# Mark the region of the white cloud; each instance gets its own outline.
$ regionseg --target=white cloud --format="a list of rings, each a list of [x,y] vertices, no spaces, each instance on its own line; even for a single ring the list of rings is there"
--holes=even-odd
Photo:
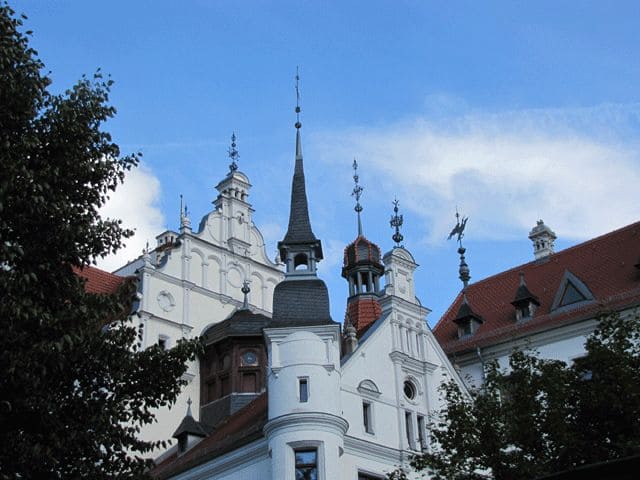
[[[375,175],[388,180],[378,185],[389,198],[391,192],[400,192],[401,205],[420,215],[429,227],[428,240],[440,241],[452,226],[455,205],[469,217],[475,238],[501,239],[521,234],[534,225],[536,219],[541,218],[564,238],[588,238],[640,219],[640,204],[637,200],[637,187],[640,183],[640,155],[629,134],[637,130],[640,109],[638,105],[626,106],[605,105],[587,109],[563,110],[528,110],[490,114],[476,113],[435,121],[422,118],[400,123],[384,128],[359,128],[348,131],[328,133],[317,139],[322,158],[328,161],[356,156],[367,169],[376,171]]]
[[[100,211],[101,216],[110,218],[121,219],[124,226],[135,231],[135,235],[125,241],[125,246],[115,254],[102,259],[98,259],[98,267],[110,271],[114,270],[139,256],[148,240],[152,248],[155,244],[155,236],[164,231],[164,218],[158,204],[160,192],[160,183],[157,177],[148,169],[141,165],[127,173],[124,183],[119,186],[106,204]]]

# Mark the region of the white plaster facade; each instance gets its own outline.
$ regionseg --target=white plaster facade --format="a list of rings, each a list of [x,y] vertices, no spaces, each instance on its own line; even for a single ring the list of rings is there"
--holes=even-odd
[[[263,431],[264,437],[230,452],[169,477],[177,479],[246,480],[256,479],[295,480],[294,451],[301,448],[317,448],[318,480],[356,480],[361,475],[380,479],[400,465],[407,465],[409,455],[428,447],[428,414],[441,406],[437,388],[444,381],[454,377],[462,387],[462,382],[425,322],[429,310],[422,306],[413,293],[413,272],[417,266],[409,252],[401,248],[395,248],[384,257],[388,281],[386,291],[381,300],[383,314],[364,335],[353,353],[340,359],[341,332],[339,324],[327,325],[266,328],[264,334],[268,350],[268,420]],[[304,402],[300,397],[299,381],[307,380],[308,398]],[[406,393],[406,382],[410,382],[414,389],[409,397]]]
[[[143,348],[162,342],[169,348],[182,338],[191,338],[201,335],[210,325],[222,321],[242,305],[244,296],[240,289],[246,279],[251,290],[247,299],[253,311],[269,315],[272,310],[273,289],[283,276],[281,267],[267,257],[263,237],[251,219],[253,210],[248,200],[251,185],[246,175],[236,170],[229,173],[216,187],[219,193],[214,203],[215,209],[203,217],[196,231],[192,230],[190,220],[185,212],[181,212],[180,232],[167,231],[158,235],[156,248],[114,272],[119,275],[136,275],[139,280],[139,305],[137,311],[144,326]],[[158,411],[155,423],[142,428],[141,438],[145,440],[169,440],[179,420],[187,409],[187,401],[190,397],[195,405],[199,405],[200,387],[198,361],[190,365],[185,376],[189,382],[171,409],[165,408]],[[200,408],[194,408],[196,419]]]

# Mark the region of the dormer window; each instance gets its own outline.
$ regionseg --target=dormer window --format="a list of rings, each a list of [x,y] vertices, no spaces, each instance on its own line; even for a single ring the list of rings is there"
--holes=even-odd
[[[528,288],[525,281],[523,272],[520,272],[520,283],[514,299],[511,303],[515,308],[516,321],[525,321],[533,317],[536,309],[540,304],[538,299]]]
[[[585,284],[573,274],[567,270],[566,270],[560,283],[560,286],[556,294],[551,310],[558,309],[564,307],[569,307],[588,301],[594,300],[594,296]]]
[[[468,301],[465,293],[463,293],[463,300],[456,317],[454,321],[458,326],[458,337],[461,339],[473,335],[479,328],[483,321],[482,317],[476,314],[472,309]]]

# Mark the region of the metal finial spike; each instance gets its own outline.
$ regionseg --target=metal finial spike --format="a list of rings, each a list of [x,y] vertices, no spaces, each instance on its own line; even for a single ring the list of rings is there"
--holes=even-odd
[[[352,192],[352,196],[354,196],[356,200],[356,204],[354,208],[357,214],[358,228],[358,236],[362,236],[362,232],[361,213],[363,209],[359,201],[362,193],[363,189],[359,184],[359,176],[357,172],[358,166],[357,159],[356,161],[355,157],[352,166],[354,171],[353,178],[355,183],[354,188]]]
[[[300,115],[301,109],[300,105],[300,101],[299,78],[300,80],[299,73],[299,68],[300,67],[296,66],[296,74],[295,79],[296,81],[295,85],[296,93],[296,105],[295,110],[296,114],[296,118],[295,129],[301,129]]]
[[[244,280],[241,290],[244,296],[243,303],[243,309],[246,310],[249,308],[248,305],[248,294],[250,291],[249,282],[246,280]]]
[[[238,168],[237,161],[240,156],[236,147],[236,136],[234,131],[231,137],[231,146],[228,150],[228,156],[232,161],[229,167],[231,173],[235,172]]]
[[[402,247],[401,243],[404,238],[400,232],[400,228],[403,223],[403,215],[398,215],[399,207],[399,203],[396,197],[393,202],[394,208],[394,215],[391,217],[390,224],[392,228],[395,228],[395,232],[392,237],[393,241],[397,244],[396,247]]]

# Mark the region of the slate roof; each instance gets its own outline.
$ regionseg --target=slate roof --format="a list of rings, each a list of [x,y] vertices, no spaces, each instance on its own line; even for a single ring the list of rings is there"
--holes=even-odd
[[[247,309],[237,310],[223,321],[213,325],[206,330],[203,335],[206,344],[215,343],[224,338],[244,336],[262,336],[262,329],[268,325],[270,318],[264,315],[254,313]]]
[[[207,433],[200,423],[195,420],[191,414],[187,414],[182,421],[172,436],[176,438],[184,434],[189,434],[201,437],[206,437]]]
[[[432,331],[445,351],[449,354],[495,344],[535,332],[555,328],[565,324],[592,318],[601,310],[617,310],[640,305],[640,271],[637,265],[640,258],[640,221],[541,259],[514,268],[469,285],[466,290],[467,299],[474,312],[482,317],[484,322],[472,336],[458,339],[457,327],[454,321],[462,303],[461,292]],[[567,270],[584,283],[593,294],[594,299],[551,310],[556,296],[566,272]],[[529,293],[535,295],[540,304],[531,320],[515,323],[515,309],[512,303],[518,289],[520,272],[524,273]]]
[[[353,266],[363,263],[372,263],[377,267],[382,269],[380,248],[375,244],[360,234],[354,241],[345,247],[344,252],[342,275],[344,278],[346,275],[346,270]]]
[[[212,434],[181,455],[175,453],[164,459],[154,468],[149,472],[153,478],[162,479],[168,478],[233,450],[263,437],[263,428],[267,421],[268,402],[266,392],[218,425]]]
[[[335,323],[331,318],[329,308],[329,297],[325,282],[318,278],[302,279],[285,279],[275,286],[273,297],[273,317],[269,326],[274,327],[317,325]]]
[[[282,259],[286,258],[286,250],[283,248],[287,245],[303,245],[308,244],[314,248],[316,258],[319,260],[323,258],[321,243],[314,235],[310,224],[306,191],[304,169],[301,148],[300,132],[298,128],[296,135],[296,155],[294,173],[292,181],[290,213],[288,229],[283,240],[277,244]]]
[[[129,277],[122,277],[91,266],[86,266],[81,269],[74,268],[75,273],[86,280],[85,286],[85,290],[90,293],[105,294],[111,294],[116,293],[118,289]]]
[[[283,240],[284,243],[310,243],[318,241],[312,231],[309,217],[305,183],[305,179],[302,156],[295,159],[295,168],[292,182],[291,199],[291,206],[288,229]]]

